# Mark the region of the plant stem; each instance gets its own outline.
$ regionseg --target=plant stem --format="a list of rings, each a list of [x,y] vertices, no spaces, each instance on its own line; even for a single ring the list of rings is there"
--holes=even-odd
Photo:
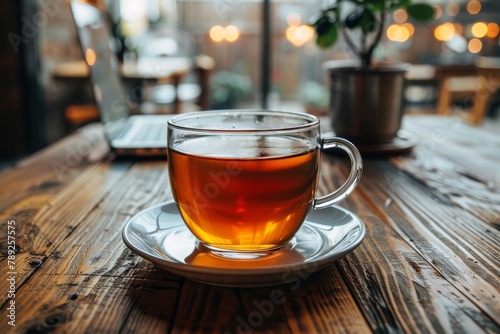
[[[378,25],[378,30],[376,34],[375,38],[372,44],[367,52],[367,58],[368,62],[367,67],[372,66],[371,62],[373,53],[376,47],[379,43],[381,39],[385,24],[385,18],[386,14],[385,9],[382,9],[380,17],[380,21]]]
[[[341,30],[345,40],[349,48],[353,51],[356,56],[361,58],[362,56],[362,52],[359,50],[358,49],[355,44],[352,40],[347,32],[347,29],[344,27],[342,27]]]

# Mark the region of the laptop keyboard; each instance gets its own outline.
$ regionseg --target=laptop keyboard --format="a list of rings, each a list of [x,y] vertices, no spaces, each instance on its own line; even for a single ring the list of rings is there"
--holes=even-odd
[[[153,142],[164,141],[166,144],[167,136],[167,128],[166,124],[157,122],[155,123],[140,123],[139,128],[135,132],[131,140],[134,142]]]

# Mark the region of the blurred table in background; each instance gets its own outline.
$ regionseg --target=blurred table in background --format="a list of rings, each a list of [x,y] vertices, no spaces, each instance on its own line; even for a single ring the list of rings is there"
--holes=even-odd
[[[133,79],[146,80],[150,79],[157,80],[167,80],[173,77],[186,75],[192,68],[193,64],[191,59],[187,57],[157,57],[153,58],[142,58],[136,61],[125,62],[120,65],[121,74],[124,79]],[[57,79],[84,79],[88,78],[89,72],[88,66],[84,60],[77,60],[57,64],[53,67],[52,72],[53,77]]]
[[[125,89],[132,91],[133,102],[138,104],[145,103],[144,112],[147,108],[149,113],[154,112],[161,105],[172,105],[171,113],[178,113],[191,110],[209,109],[210,105],[209,87],[210,83],[210,78],[215,66],[214,58],[204,55],[199,55],[193,58],[185,57],[142,57],[135,61],[129,61],[121,64],[120,70],[124,83]],[[60,80],[88,80],[89,71],[84,59],[57,64],[52,71],[53,78]],[[94,121],[99,120],[99,114],[95,105],[69,105],[65,111],[66,122],[75,125],[79,125]],[[191,71],[196,77],[193,83],[182,82]]]

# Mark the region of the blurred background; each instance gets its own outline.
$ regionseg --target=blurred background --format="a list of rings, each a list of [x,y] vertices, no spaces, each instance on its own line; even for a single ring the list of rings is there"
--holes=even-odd
[[[185,108],[192,92],[193,99],[202,93],[207,95],[203,103],[203,109],[262,107],[310,112],[319,115],[328,115],[328,77],[322,65],[326,60],[354,58],[341,40],[333,49],[321,50],[314,44],[314,31],[306,24],[329,1],[309,0],[305,1],[265,0],[260,1],[228,0],[198,1],[178,0],[95,0],[90,2],[109,12],[110,28],[116,41],[114,48],[118,58],[124,63],[137,61],[140,57],[187,57],[195,63],[194,70],[181,77],[186,86]],[[62,0],[2,0],[0,7],[0,23],[3,37],[0,57],[1,136],[0,157],[16,159],[20,156],[40,149],[64,136],[88,121],[95,121],[93,100],[88,81],[69,77],[57,72],[65,64],[83,59],[68,5]],[[434,112],[440,91],[436,74],[441,67],[447,67],[459,74],[472,75],[477,57],[500,57],[499,35],[500,0],[479,0],[444,1],[432,0],[436,10],[436,20],[425,24],[413,23],[402,9],[392,15],[375,58],[379,60],[408,62],[416,66],[407,88],[406,101],[407,112]],[[157,90],[148,89],[165,83],[150,80],[141,84],[141,98],[133,101],[139,109],[149,112],[172,112],[172,102],[167,86]],[[495,98],[488,109],[488,117],[496,117],[499,102]],[[69,119],[73,110],[82,112],[80,122]],[[455,105],[465,108],[470,107],[470,101],[463,97]],[[131,101],[137,93],[137,89],[128,85],[127,89],[135,89]]]

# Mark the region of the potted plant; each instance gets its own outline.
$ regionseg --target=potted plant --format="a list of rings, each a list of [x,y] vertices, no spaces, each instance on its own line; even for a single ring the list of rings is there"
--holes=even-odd
[[[423,3],[414,3],[410,0],[338,0],[323,10],[309,23],[316,30],[316,44],[322,48],[329,48],[336,43],[341,35],[351,51],[356,55],[357,59],[352,61],[330,60],[323,65],[329,71],[330,81],[330,106],[332,127],[336,134],[361,145],[377,145],[393,142],[401,126],[403,99],[404,77],[408,65],[401,63],[375,63],[373,59],[374,51],[381,41],[389,14],[399,8],[405,9],[409,17],[420,22],[432,20],[435,15],[433,6]]]

